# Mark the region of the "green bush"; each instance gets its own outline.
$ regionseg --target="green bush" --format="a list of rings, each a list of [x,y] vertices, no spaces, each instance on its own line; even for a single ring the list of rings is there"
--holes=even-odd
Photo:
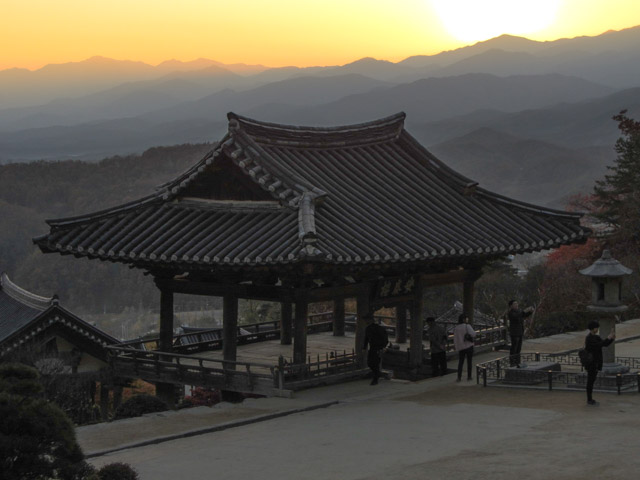
[[[130,465],[119,462],[108,464],[98,470],[98,476],[99,480],[138,480],[139,477],[136,471]]]
[[[0,392],[4,392],[8,394],[32,398],[39,397],[43,390],[38,381],[39,375],[37,369],[18,363],[2,363],[0,366]]]
[[[38,374],[35,369],[23,365],[11,364],[1,364],[0,369],[0,478],[41,480],[54,478],[61,480],[78,480],[86,478],[91,471],[76,440],[73,424],[60,408],[41,397],[41,388],[38,382]]]
[[[168,410],[169,406],[161,399],[155,396],[143,394],[132,397],[126,401],[116,410],[115,417],[117,419],[137,417],[149,413],[164,411]]]

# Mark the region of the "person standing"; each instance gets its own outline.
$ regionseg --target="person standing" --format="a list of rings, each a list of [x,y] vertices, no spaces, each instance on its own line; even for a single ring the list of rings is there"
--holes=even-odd
[[[587,404],[594,406],[599,404],[594,400],[592,395],[594,386],[598,371],[602,370],[603,362],[602,348],[611,344],[615,339],[615,333],[613,330],[608,337],[604,340],[598,335],[599,323],[595,320],[588,323],[589,334],[585,337],[585,350],[591,354],[592,361],[586,366],[587,374],[587,384],[586,388],[587,398]]]
[[[458,318],[458,323],[453,331],[455,348],[459,355],[459,359],[457,373],[457,382],[461,381],[464,362],[466,357],[467,363],[467,381],[472,380],[472,362],[474,343],[476,333],[472,327],[468,324],[469,319],[467,315],[463,313]]]
[[[510,300],[509,303],[508,317],[509,323],[509,332],[511,341],[510,356],[510,365],[519,368],[521,367],[520,356],[524,333],[524,319],[530,316],[533,311],[532,306],[522,311],[519,307],[518,302],[514,300]]]
[[[380,365],[381,361],[381,354],[388,344],[388,335],[386,329],[374,321],[373,316],[369,315],[366,319],[368,324],[365,330],[364,347],[365,351],[368,347],[367,364],[372,372],[372,378],[371,385],[376,385],[381,375]]]
[[[429,340],[430,348],[432,375],[435,376],[444,376],[447,372],[447,360],[446,356],[447,340],[448,340],[445,328],[441,325],[437,324],[434,317],[427,317],[426,322],[428,326],[427,339]]]

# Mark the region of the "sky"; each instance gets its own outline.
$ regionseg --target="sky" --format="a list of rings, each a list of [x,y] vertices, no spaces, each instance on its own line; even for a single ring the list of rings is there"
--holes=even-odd
[[[272,67],[287,66],[341,65],[367,56],[396,62],[413,55],[429,55],[471,44],[506,33],[543,41],[587,35],[591,36],[640,25],[640,0],[234,0],[0,0],[0,70],[14,67],[36,69],[51,63],[63,63],[101,56],[122,60],[135,60],[155,65],[169,59],[188,60],[207,58],[226,63],[260,64]]]

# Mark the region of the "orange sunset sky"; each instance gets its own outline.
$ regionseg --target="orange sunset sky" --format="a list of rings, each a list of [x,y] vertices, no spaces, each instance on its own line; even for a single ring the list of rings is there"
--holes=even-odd
[[[542,41],[585,35],[597,35],[609,30],[619,30],[640,24],[640,0],[234,0],[2,0],[0,20],[0,70],[15,67],[35,69],[47,64],[78,61],[97,55],[118,59],[139,60],[153,65],[172,58],[185,61],[203,57],[227,63],[263,64],[269,66],[295,65],[300,66],[344,64],[366,56],[397,61],[412,55],[437,53],[507,33]]]

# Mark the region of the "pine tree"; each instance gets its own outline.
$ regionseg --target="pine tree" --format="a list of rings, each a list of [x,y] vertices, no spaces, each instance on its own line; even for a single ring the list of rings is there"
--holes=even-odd
[[[617,156],[614,166],[608,166],[609,173],[605,175],[604,179],[596,181],[594,190],[596,197],[593,202],[597,208],[595,214],[596,218],[612,227],[614,231],[615,242],[624,244],[628,247],[638,248],[640,236],[640,122],[628,117],[625,109],[612,118],[618,122],[618,127],[622,134],[615,144],[615,149]]]

